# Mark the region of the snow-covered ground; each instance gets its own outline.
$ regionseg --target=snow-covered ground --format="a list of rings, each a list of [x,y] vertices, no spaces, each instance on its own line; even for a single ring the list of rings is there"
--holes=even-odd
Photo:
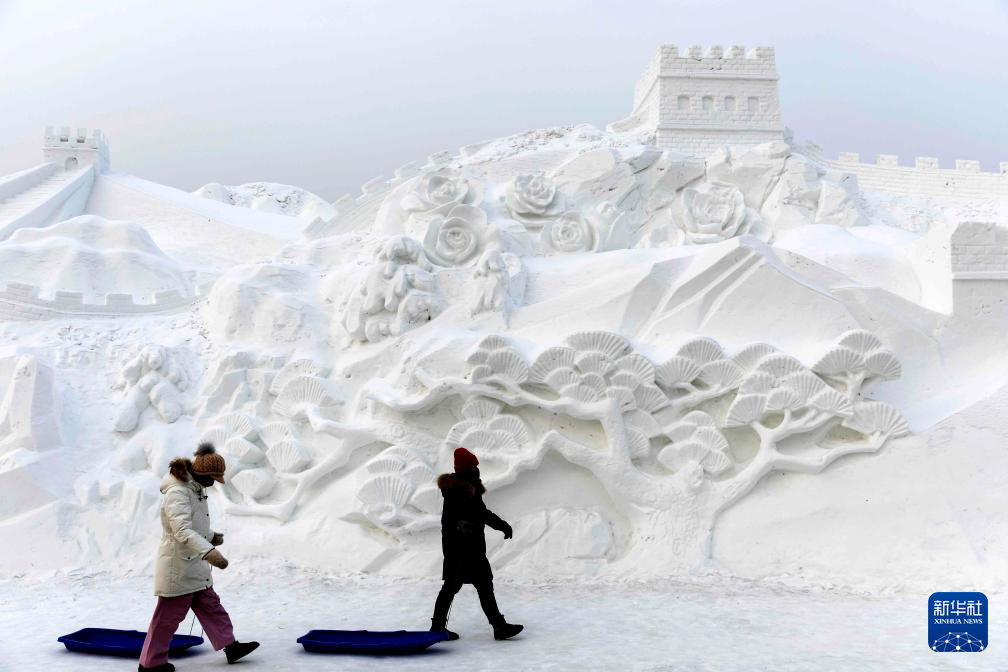
[[[434,646],[427,654],[402,657],[325,656],[304,653],[295,640],[310,629],[425,629],[439,584],[432,581],[390,580],[370,577],[328,577],[289,566],[257,573],[235,564],[226,572],[217,572],[216,587],[233,618],[238,639],[257,639],[263,646],[241,665],[244,670],[597,670],[650,670],[656,672],[776,672],[797,670],[844,672],[1008,669],[1008,621],[995,615],[990,630],[991,649],[970,655],[932,652],[927,646],[926,594],[876,597],[847,593],[776,588],[763,584],[729,581],[717,586],[694,583],[517,584],[497,582],[497,597],[508,619],[526,625],[526,631],[513,641],[495,642],[469,586],[457,596],[450,623],[463,638]],[[102,573],[0,583],[0,670],[135,670],[133,661],[69,653],[55,639],[86,625],[144,630],[154,604],[149,577],[120,578]],[[225,661],[206,644],[195,654],[174,660],[180,671],[220,670]],[[192,616],[178,630],[188,634]],[[1002,596],[987,595],[996,606]]]

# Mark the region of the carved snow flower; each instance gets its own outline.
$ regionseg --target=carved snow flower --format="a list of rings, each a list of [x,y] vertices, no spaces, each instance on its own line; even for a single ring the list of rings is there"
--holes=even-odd
[[[540,235],[544,252],[550,254],[571,253],[593,251],[596,246],[596,233],[590,222],[578,212],[568,211],[556,219],[545,224]]]
[[[682,224],[687,239],[693,244],[717,243],[742,234],[752,234],[764,240],[769,240],[769,232],[756,212],[746,207],[742,192],[734,186],[718,183],[708,182],[697,188],[684,189],[683,196]]]
[[[445,215],[436,215],[429,221],[424,243],[424,250],[429,258],[436,264],[449,267],[466,265],[478,257],[486,245],[490,233],[486,215],[480,208],[467,205],[457,205]]]
[[[544,223],[557,215],[564,208],[562,196],[558,194],[555,184],[541,172],[530,174],[520,175],[514,179],[510,188],[504,198],[506,204],[513,218],[535,229],[542,227]]]
[[[466,179],[458,170],[448,167],[444,167],[420,176],[411,191],[404,196],[401,202],[402,208],[408,212],[424,213],[441,212],[459,204],[474,204],[479,202],[481,194],[477,184]]]

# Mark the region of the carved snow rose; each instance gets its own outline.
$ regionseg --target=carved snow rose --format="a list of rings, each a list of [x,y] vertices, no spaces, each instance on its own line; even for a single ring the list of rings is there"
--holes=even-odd
[[[513,218],[532,228],[542,227],[544,223],[557,215],[563,208],[562,198],[557,192],[555,184],[541,172],[531,174],[521,175],[515,178],[505,198],[505,202]]]
[[[682,224],[687,239],[693,244],[715,243],[740,235],[749,233],[765,240],[769,240],[769,233],[758,214],[745,206],[743,193],[734,186],[717,183],[706,183],[699,187],[685,189],[683,193],[683,205]]]
[[[411,212],[426,213],[443,211],[459,204],[476,204],[480,199],[480,193],[475,184],[463,177],[460,171],[449,167],[444,167],[420,176],[412,190],[403,197],[401,204],[404,210]]]
[[[541,232],[541,240],[545,253],[550,254],[584,252],[594,250],[596,245],[596,234],[590,222],[578,212],[570,211],[565,213],[558,218],[545,224]]]
[[[444,216],[438,215],[430,220],[424,242],[424,250],[429,258],[435,263],[442,266],[463,266],[477,258],[484,248],[488,234],[488,227],[486,215],[480,208],[466,205],[457,205]]]

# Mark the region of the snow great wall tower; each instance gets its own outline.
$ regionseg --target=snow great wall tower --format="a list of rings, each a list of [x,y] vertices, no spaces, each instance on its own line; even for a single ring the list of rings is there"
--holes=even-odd
[[[604,131],[587,125],[540,129],[435,154],[397,169],[332,203],[295,187],[264,182],[235,186],[212,183],[191,194],[110,169],[107,140],[97,130],[46,130],[42,164],[0,179],[0,534],[19,541],[39,572],[79,567],[148,571],[157,529],[158,484],[170,459],[209,439],[227,456],[229,481],[211,501],[233,539],[230,552],[271,565],[283,560],[328,571],[435,577],[440,567],[438,474],[450,468],[450,451],[462,444],[479,455],[491,507],[515,525],[515,540],[488,539],[491,562],[501,577],[726,576],[865,589],[933,589],[950,572],[966,574],[990,591],[1004,590],[1008,570],[1008,496],[1001,485],[1008,400],[1008,163],[989,173],[970,160],[946,168],[925,157],[907,166],[887,154],[868,164],[851,154],[828,160],[814,144],[794,144],[783,131],[774,51],[663,46],[636,85],[631,116]],[[0,556],[0,576],[25,571],[21,563]]]
[[[705,52],[701,47],[692,46],[682,56],[675,45],[661,46],[635,86],[633,112],[630,118],[612,126],[617,127],[643,126],[653,130],[657,147],[705,156],[725,145],[750,146],[783,139],[781,122],[774,49],[761,47],[748,52],[744,47],[734,46],[726,51],[720,47],[713,47]]]

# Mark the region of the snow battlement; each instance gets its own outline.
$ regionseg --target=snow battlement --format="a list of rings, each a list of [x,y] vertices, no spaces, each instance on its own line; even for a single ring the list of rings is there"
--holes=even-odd
[[[608,126],[614,132],[639,130],[651,135],[651,141],[660,148],[698,156],[708,156],[725,145],[748,146],[783,139],[775,51],[769,47],[708,47],[692,46],[684,50],[675,45],[662,45],[657,51],[636,83],[631,116]],[[836,160],[826,159],[814,152],[815,158],[824,165],[856,175],[862,188],[905,195],[946,196],[969,198],[1008,197],[1008,161],[1000,163],[999,172],[984,172],[976,160],[956,160],[954,168],[942,168],[935,157],[916,157],[912,166],[901,166],[896,155],[879,154],[874,163],[863,162],[857,153],[841,152]]]
[[[954,170],[966,173],[982,173],[980,161],[967,159],[955,159]],[[939,159],[935,157],[915,157],[913,168],[924,170],[940,170]],[[900,167],[898,155],[886,154],[877,154],[874,165],[888,167]],[[859,154],[855,152],[838,152],[837,164],[855,164],[862,163]],[[991,174],[1008,175],[1008,162],[1001,162],[997,173]],[[912,166],[902,166],[910,168]]]
[[[85,316],[103,316],[178,312],[187,308],[209,291],[209,286],[198,288],[197,296],[188,296],[175,289],[158,291],[148,296],[137,296],[121,293],[105,294],[103,303],[87,303],[82,292],[58,290],[54,292],[52,298],[42,298],[42,290],[37,286],[10,281],[0,292],[0,320],[44,320],[66,315]]]
[[[749,146],[782,139],[775,53],[771,47],[759,47],[749,50],[741,46],[690,47],[682,54],[676,45],[662,45],[636,83],[632,116],[610,126],[611,131],[639,128],[653,132],[655,144],[662,148],[705,157],[725,145]]]
[[[634,107],[638,108],[647,95],[656,77],[664,75],[671,76],[689,74],[695,77],[722,77],[768,79],[777,80],[774,49],[770,47],[759,47],[749,50],[744,46],[734,45],[726,49],[718,45],[708,47],[692,46],[686,49],[685,54],[680,54],[678,45],[661,45],[635,86]]]
[[[998,172],[983,171],[978,160],[957,159],[953,168],[942,168],[937,157],[915,157],[913,165],[901,165],[897,155],[887,154],[878,154],[874,163],[863,162],[857,152],[840,152],[835,160],[814,156],[818,161],[830,167],[856,175],[861,189],[908,195],[935,196],[946,196],[969,198],[1008,197],[1008,162],[1000,162]]]
[[[94,165],[99,172],[107,171],[109,167],[109,152],[107,140],[101,130],[81,128],[45,126],[43,152],[45,161],[56,162],[66,170],[73,170],[86,165]]]

